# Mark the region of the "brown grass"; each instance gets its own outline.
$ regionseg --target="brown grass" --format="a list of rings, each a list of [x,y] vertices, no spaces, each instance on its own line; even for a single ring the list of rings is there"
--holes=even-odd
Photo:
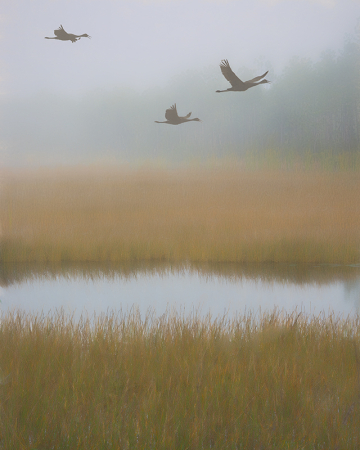
[[[174,261],[296,262],[353,263],[360,261],[360,172],[343,172],[267,171],[249,172],[238,170],[138,170],[128,171],[117,169],[58,169],[6,173],[3,177],[0,215],[1,227],[1,261],[117,261],[150,259]]]
[[[256,317],[249,315],[228,319],[167,314],[158,318],[150,313],[143,321],[135,310],[128,314],[109,314],[97,318],[95,324],[85,317],[78,323],[60,311],[52,316],[31,315],[15,312],[3,316],[0,325],[0,449],[35,450],[116,450],[120,449],[179,450],[217,449],[250,450],[299,450],[360,449],[360,401],[359,318],[340,319],[331,314],[326,317],[308,317],[276,311]]]

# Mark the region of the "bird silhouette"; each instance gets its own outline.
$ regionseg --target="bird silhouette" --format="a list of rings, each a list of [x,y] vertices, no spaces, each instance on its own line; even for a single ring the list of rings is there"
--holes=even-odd
[[[170,107],[170,108],[166,110],[165,115],[166,121],[161,122],[157,121],[154,122],[157,123],[164,123],[168,124],[177,125],[187,122],[194,121],[198,121],[202,121],[198,118],[189,119],[190,115],[191,117],[191,112],[187,114],[188,115],[182,117],[178,115],[176,107],[176,103]]]
[[[45,39],[55,39],[65,41],[70,41],[73,43],[80,39],[82,37],[92,38],[88,34],[76,35],[67,33],[64,29],[62,25],[57,29],[53,31],[56,37],[45,37]]]
[[[216,92],[240,91],[245,91],[250,88],[258,85],[263,84],[270,83],[269,81],[263,78],[267,75],[268,71],[263,74],[252,79],[244,82],[240,80],[232,70],[227,60],[222,60],[220,66],[221,71],[223,75],[230,83],[232,87],[225,90],[217,90]]]

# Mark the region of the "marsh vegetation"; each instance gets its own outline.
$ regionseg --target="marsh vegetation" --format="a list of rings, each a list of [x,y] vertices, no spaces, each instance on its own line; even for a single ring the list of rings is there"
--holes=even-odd
[[[247,315],[230,318],[201,318],[195,313],[189,316],[169,312],[159,318],[150,312],[143,319],[135,309],[126,313],[111,313],[97,317],[84,317],[77,322],[59,310],[51,316],[23,314],[15,311],[3,316],[0,325],[0,364],[3,382],[0,386],[1,403],[0,448],[37,449],[195,449],[203,448],[260,449],[322,449],[337,448],[358,449],[360,439],[359,318],[345,319],[332,315],[316,317],[278,311],[260,315]]]
[[[77,169],[22,171],[8,173],[3,180],[1,218],[2,229],[0,258],[3,263],[14,261],[114,261],[147,260],[179,261],[329,263],[349,264],[359,262],[360,224],[360,179],[358,171],[340,171],[336,172],[295,170],[286,171],[226,169],[127,170],[94,168],[90,169]]]

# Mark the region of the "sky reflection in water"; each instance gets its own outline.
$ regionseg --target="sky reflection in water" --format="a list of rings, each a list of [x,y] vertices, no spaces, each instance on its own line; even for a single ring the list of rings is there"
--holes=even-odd
[[[249,310],[272,310],[276,307],[290,311],[295,309],[315,313],[334,311],[343,315],[354,314],[360,310],[360,267],[337,267],[264,265],[260,266],[220,265],[194,265],[190,266],[155,264],[127,266],[99,266],[93,265],[61,266],[14,266],[1,269],[0,291],[1,307],[3,311],[14,309],[47,313],[63,307],[66,312],[75,312],[75,317],[79,317],[82,311],[90,314],[122,309],[126,311],[135,305],[143,315],[150,307],[159,315],[171,308],[182,309],[189,313],[195,308],[205,314],[209,312],[214,316],[222,315],[226,311],[231,315]]]

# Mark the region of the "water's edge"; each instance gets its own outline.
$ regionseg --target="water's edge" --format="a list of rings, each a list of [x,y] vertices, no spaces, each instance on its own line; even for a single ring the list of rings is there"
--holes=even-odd
[[[170,308],[181,308],[187,312],[195,309],[217,316],[225,313],[232,314],[243,313],[250,310],[271,310],[278,308],[289,311],[298,310],[308,313],[333,312],[340,315],[352,315],[360,312],[360,266],[356,266],[321,265],[249,264],[177,264],[144,261],[125,264],[102,263],[66,264],[13,264],[0,267],[0,307],[3,312],[18,309],[25,311],[49,313],[59,309],[63,309],[78,316],[84,312],[89,314],[128,309],[135,307],[145,314],[150,308],[160,315]]]

